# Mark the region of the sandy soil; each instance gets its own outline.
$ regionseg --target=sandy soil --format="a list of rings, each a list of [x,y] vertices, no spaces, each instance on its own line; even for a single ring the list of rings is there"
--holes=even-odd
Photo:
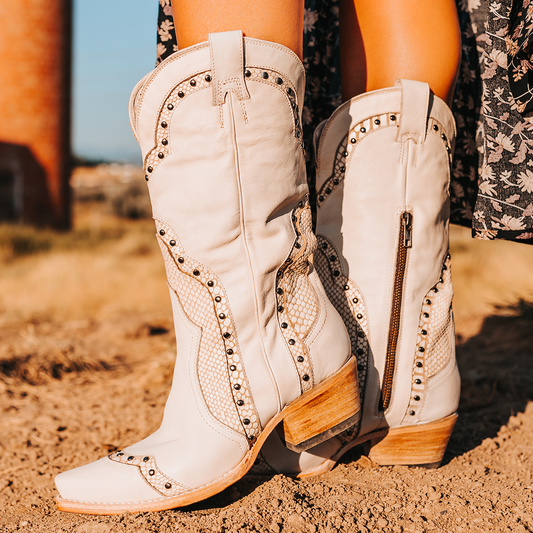
[[[57,512],[53,476],[139,440],[157,428],[170,384],[175,344],[163,270],[150,221],[124,222],[103,218],[97,224],[125,225],[122,232],[92,248],[62,249],[18,257],[4,253],[0,286],[0,531],[103,533],[114,532],[226,531],[295,532],[468,532],[533,531],[533,402],[533,302],[533,248],[509,243],[482,243],[469,240],[464,231],[455,229],[452,250],[457,298],[458,359],[462,375],[460,415],[442,466],[435,470],[401,467],[378,467],[355,448],[327,475],[300,481],[282,476],[249,476],[215,497],[188,508],[158,513],[128,514],[112,517],[90,517]],[[82,221],[95,222],[88,214]]]

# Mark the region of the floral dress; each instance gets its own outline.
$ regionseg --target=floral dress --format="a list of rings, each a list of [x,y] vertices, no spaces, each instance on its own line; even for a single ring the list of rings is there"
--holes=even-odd
[[[471,227],[474,237],[482,239],[504,239],[533,243],[533,0],[457,0],[462,36],[462,58],[453,106],[458,131],[450,186],[452,222]],[[342,102],[341,93],[338,18],[338,0],[306,0],[304,23],[304,64],[307,76],[306,99],[303,111],[304,134],[307,150],[309,178],[311,191],[314,183],[311,141],[314,129],[322,120],[327,119]],[[178,49],[172,16],[171,0],[159,0],[157,62],[163,60]]]

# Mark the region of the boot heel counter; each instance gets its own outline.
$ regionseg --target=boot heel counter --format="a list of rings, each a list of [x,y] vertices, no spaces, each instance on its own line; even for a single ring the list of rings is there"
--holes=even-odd
[[[348,360],[351,354],[351,341],[343,320],[328,298],[315,269],[308,277],[314,288],[319,302],[320,313],[314,329],[308,340],[308,345],[315,378],[315,383],[319,383],[331,375]],[[329,355],[324,357],[325,352]]]

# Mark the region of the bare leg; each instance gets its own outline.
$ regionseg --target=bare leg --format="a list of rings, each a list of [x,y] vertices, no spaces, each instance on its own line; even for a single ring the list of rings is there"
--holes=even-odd
[[[225,3],[218,0],[172,0],[172,5],[175,16],[174,20],[179,47],[184,48],[207,40],[209,33],[236,30],[242,30],[246,36],[279,43],[291,49],[302,59],[302,52],[304,0],[262,0],[258,1],[242,0],[229,0]]]
[[[364,92],[393,86],[396,80],[401,78],[427,82],[434,93],[451,105],[452,98],[460,59],[461,47],[459,24],[454,0],[349,0],[340,0],[340,31],[342,88],[344,101]]]

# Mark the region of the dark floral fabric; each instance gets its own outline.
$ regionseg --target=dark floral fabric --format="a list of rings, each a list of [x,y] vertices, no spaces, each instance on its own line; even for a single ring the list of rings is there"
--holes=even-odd
[[[458,131],[452,171],[451,193],[451,222],[472,227],[473,236],[482,239],[505,239],[533,243],[533,119],[527,116],[528,104],[533,101],[533,92],[529,91],[529,75],[533,70],[530,48],[530,36],[533,29],[533,0],[506,0],[457,0],[462,36],[462,58],[453,106]],[[303,111],[304,134],[306,144],[310,185],[313,191],[312,139],[313,131],[320,122],[328,118],[341,102],[341,88],[338,19],[338,0],[306,0],[304,23],[304,64],[307,76],[306,99]],[[170,0],[160,0],[158,28],[157,61],[161,61],[177,50]]]

